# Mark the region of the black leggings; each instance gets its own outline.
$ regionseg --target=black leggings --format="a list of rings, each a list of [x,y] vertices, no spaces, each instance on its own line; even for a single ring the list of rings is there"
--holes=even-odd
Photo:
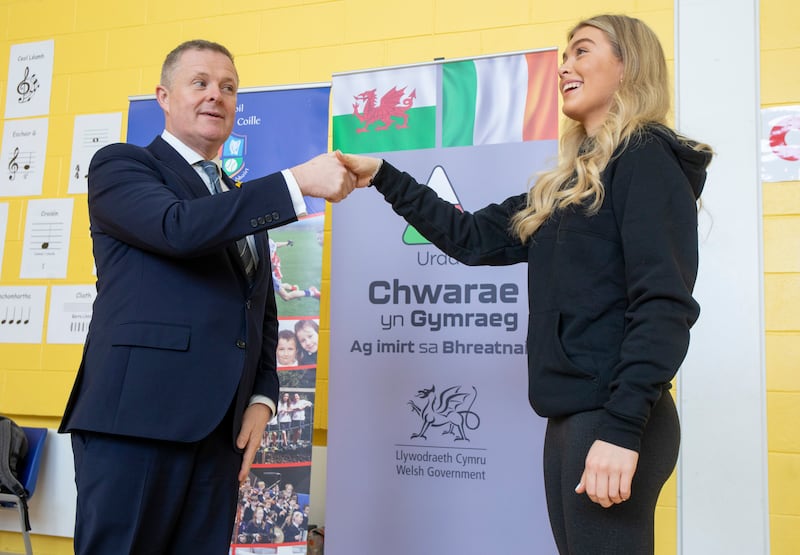
[[[596,437],[596,430],[603,411],[596,410],[548,420],[544,446],[544,466],[545,488],[549,517],[556,544],[561,555],[645,555],[654,553],[654,516],[656,503],[662,487],[676,465],[680,439],[680,428],[676,409],[670,392],[666,391],[654,406],[642,437],[639,460],[632,484],[631,497],[628,501],[605,508],[591,501],[586,494],[579,495],[574,492],[583,471],[586,456]]]

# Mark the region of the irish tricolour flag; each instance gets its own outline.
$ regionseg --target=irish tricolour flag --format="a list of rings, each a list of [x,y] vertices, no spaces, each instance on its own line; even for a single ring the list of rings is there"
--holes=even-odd
[[[522,54],[515,54],[444,63],[442,69],[442,147],[506,143],[536,140],[557,139],[557,52],[552,50]]]
[[[436,65],[421,65],[333,76],[332,88],[333,94],[332,106],[333,148],[353,153],[370,153],[431,148],[435,146],[436,105],[437,93]]]

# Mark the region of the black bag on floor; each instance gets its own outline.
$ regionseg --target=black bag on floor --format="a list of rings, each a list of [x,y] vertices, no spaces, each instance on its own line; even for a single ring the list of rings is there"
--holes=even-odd
[[[26,530],[30,530],[27,506],[27,500],[28,494],[19,479],[19,472],[28,450],[28,443],[23,429],[10,419],[0,415],[0,491],[13,494],[19,497],[25,517]]]

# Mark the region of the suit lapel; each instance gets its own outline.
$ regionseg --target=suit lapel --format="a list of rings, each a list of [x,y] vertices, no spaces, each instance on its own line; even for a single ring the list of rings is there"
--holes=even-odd
[[[179,181],[184,185],[193,198],[198,198],[210,195],[208,188],[192,166],[171,146],[158,135],[147,147],[158,160],[162,161],[166,170],[171,172],[179,177]]]
[[[203,180],[191,165],[171,146],[158,135],[147,148],[152,152],[154,156],[162,162],[166,170],[176,174],[180,183],[185,187],[192,198],[200,198],[211,194]],[[225,251],[234,267],[238,269],[244,289],[249,287],[245,269],[235,241],[225,247]],[[235,186],[223,171],[221,177],[230,189]]]

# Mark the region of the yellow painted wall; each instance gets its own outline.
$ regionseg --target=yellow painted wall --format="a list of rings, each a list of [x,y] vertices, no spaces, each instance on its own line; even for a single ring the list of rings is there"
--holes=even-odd
[[[74,116],[122,111],[124,136],[129,95],[153,94],[163,56],[183,39],[204,38],[224,43],[235,55],[243,87],[330,81],[332,73],[368,68],[563,45],[568,27],[579,19],[597,13],[597,3],[591,0],[562,3],[549,0],[407,0],[403,2],[379,0],[116,0],[0,0],[0,106],[4,106],[10,46],[50,39],[55,40],[54,71],[43,197],[66,197]],[[800,433],[794,425],[800,415],[800,263],[800,182],[765,185],[764,189],[770,485],[772,553],[787,554],[800,542],[800,491]],[[79,362],[80,345],[0,345],[0,413],[10,415],[23,424],[56,427]],[[765,106],[800,103],[800,43],[798,3],[793,0],[762,0],[762,100]],[[19,280],[27,197],[0,197],[9,204],[9,220],[0,284],[4,286],[85,284],[93,281],[85,195],[76,195],[67,279],[61,280]],[[639,16],[658,32],[671,64],[673,57],[673,0],[605,0],[601,10]],[[662,495],[657,512],[657,554],[676,553],[676,493],[674,476]],[[324,352],[319,365],[315,441],[325,445],[327,424],[327,359]],[[72,553],[69,539],[34,536],[34,551],[40,555]],[[20,534],[0,533],[0,551],[22,552]],[[321,320],[327,323],[328,305],[322,304]],[[330,335],[322,328],[323,345]]]
[[[788,555],[796,553],[800,544],[800,429],[797,424],[800,419],[800,180],[780,183],[765,183],[763,187],[764,277],[767,380],[767,403],[770,527],[772,555]],[[800,65],[800,3],[788,0],[761,0],[761,107],[777,107],[787,105],[800,105]]]

